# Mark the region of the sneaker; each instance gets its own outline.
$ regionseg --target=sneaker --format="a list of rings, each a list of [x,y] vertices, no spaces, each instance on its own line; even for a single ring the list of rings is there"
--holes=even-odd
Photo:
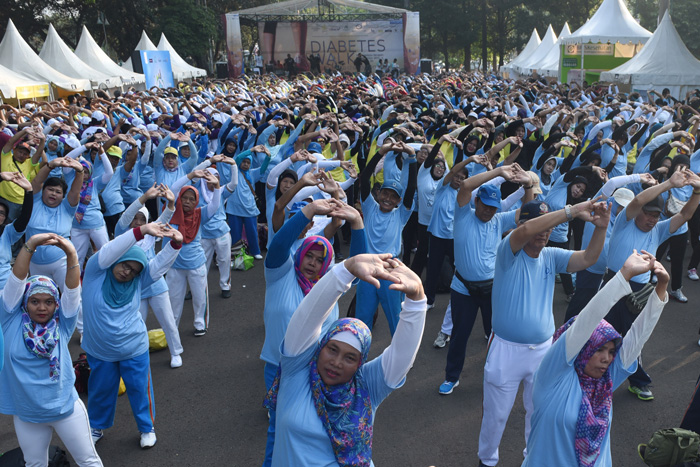
[[[641,400],[645,401],[649,401],[655,399],[652,393],[647,386],[636,386],[630,385],[628,388],[629,391],[637,396]]]
[[[444,348],[450,340],[450,335],[447,334],[440,331],[433,345],[436,348]]]
[[[170,364],[171,368],[178,368],[182,366],[183,362],[182,363],[182,359],[179,355],[175,355],[171,357],[171,361]]]
[[[191,291],[188,290],[185,296],[184,300],[191,300],[192,298],[192,296]]]
[[[435,303],[431,303],[433,304],[427,304],[427,310],[433,309],[435,307]]]
[[[95,444],[100,440],[103,438],[104,434],[103,430],[99,429],[95,429],[91,428],[91,436],[94,444]]]
[[[686,303],[688,302],[688,298],[683,294],[681,288],[680,288],[676,290],[672,290],[669,294],[670,296],[676,300],[681,303]]]
[[[221,293],[221,297],[225,299],[227,299],[231,297],[231,291],[229,290],[222,290]]]
[[[194,336],[200,337],[206,335],[207,331],[206,329],[195,329],[194,334]]]
[[[570,303],[572,299],[574,294],[568,294],[565,300],[567,302],[565,303]]]
[[[140,445],[142,449],[147,449],[153,447],[156,443],[157,439],[154,431],[147,433],[141,433],[140,441]]]
[[[448,395],[452,393],[455,387],[459,386],[459,381],[453,382],[445,381],[440,385],[439,389],[439,393],[443,395]]]
[[[260,254],[258,254],[254,256],[254,259],[257,260],[262,260],[263,258],[264,257]]]
[[[689,279],[696,281],[700,280],[700,276],[698,276],[696,268],[692,268],[688,270],[688,274],[687,274]]]
[[[665,258],[667,262],[671,262],[671,258],[670,255],[666,255],[666,258]]]

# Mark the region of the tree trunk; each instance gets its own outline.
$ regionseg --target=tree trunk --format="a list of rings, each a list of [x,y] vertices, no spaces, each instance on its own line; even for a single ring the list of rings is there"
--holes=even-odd
[[[464,67],[467,72],[471,71],[471,42],[467,42],[464,47]]]
[[[448,32],[446,28],[444,28],[443,31],[443,48],[444,63],[445,65],[443,70],[448,71],[450,67],[449,64],[449,49]]]
[[[482,44],[482,63],[483,73],[486,73],[488,65],[488,59],[487,36],[487,0],[482,0],[482,36],[481,40]]]
[[[503,9],[499,6],[497,10],[497,42],[498,64],[498,70],[504,63],[503,59],[504,55],[505,44],[504,44],[507,33],[506,31],[505,16]]]

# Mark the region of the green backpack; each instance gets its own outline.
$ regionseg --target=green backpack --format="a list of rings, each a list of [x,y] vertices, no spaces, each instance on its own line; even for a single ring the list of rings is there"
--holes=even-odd
[[[640,444],[638,447],[638,452],[643,461],[649,466],[654,467],[672,467],[685,462],[699,461],[698,452],[700,448],[700,435],[692,431],[679,428],[671,428],[669,429],[662,429],[655,432],[647,444]]]

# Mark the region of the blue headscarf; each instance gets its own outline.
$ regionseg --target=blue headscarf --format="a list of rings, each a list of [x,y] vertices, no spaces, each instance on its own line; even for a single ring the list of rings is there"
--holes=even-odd
[[[141,264],[143,268],[140,274],[143,274],[148,264],[148,260],[144,251],[137,246],[132,246],[107,272],[102,287],[103,298],[108,306],[112,308],[120,308],[130,303],[139,289],[140,284],[138,276],[126,282],[119,282],[114,276],[113,269],[120,263],[127,261],[135,261]]]

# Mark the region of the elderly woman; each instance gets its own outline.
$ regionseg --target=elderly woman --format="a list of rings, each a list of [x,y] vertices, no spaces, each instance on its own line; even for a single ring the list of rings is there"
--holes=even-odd
[[[13,415],[16,433],[27,467],[47,466],[50,441],[55,430],[79,466],[103,466],[91,439],[86,410],[74,387],[75,379],[68,343],[75,329],[78,311],[81,305],[80,288],[80,273],[75,249],[70,241],[53,233],[43,233],[30,237],[18,254],[11,274],[0,298],[0,320],[6,345],[3,354],[7,365],[0,373],[0,413]],[[63,294],[59,293],[57,283],[45,276],[28,276],[31,258],[38,246],[53,246],[65,252],[68,263]]]
[[[586,467],[612,466],[610,447],[610,427],[612,419],[612,398],[614,390],[637,369],[637,358],[653,330],[668,299],[666,291],[670,275],[652,255],[644,251],[640,255],[635,250],[615,277],[609,281],[578,316],[571,319],[555,333],[553,345],[548,351],[534,376],[532,427],[527,445],[528,451],[522,466],[560,465]],[[603,319],[612,306],[632,291],[628,282],[633,277],[651,270],[657,275],[658,281],[645,306],[623,339],[608,322]]]
[[[372,451],[372,429],[376,408],[394,390],[402,385],[418,350],[425,322],[426,300],[420,279],[408,268],[389,254],[376,255],[358,255],[336,266],[315,285],[301,303],[290,320],[281,349],[280,376],[271,389],[266,404],[277,409],[275,448],[272,461],[272,466],[293,465],[371,465]],[[390,281],[392,289],[406,294],[398,326],[390,345],[378,358],[368,361],[371,333],[362,321],[350,317],[336,321],[320,340],[322,325],[342,293],[348,290],[355,276],[379,288],[379,280]]]
[[[81,346],[86,352],[91,371],[88,385],[89,394],[88,411],[93,440],[97,443],[103,436],[103,429],[112,427],[114,420],[120,377],[124,380],[130,402],[141,436],[141,448],[150,448],[157,442],[154,430],[155,407],[151,382],[148,337],[146,327],[140,313],[141,291],[159,280],[174,262],[182,245],[183,236],[180,232],[166,225],[150,223],[128,231],[107,244],[87,261],[83,282],[84,338]],[[147,235],[172,239],[152,260],[148,260],[145,252],[135,244],[144,239]]]

